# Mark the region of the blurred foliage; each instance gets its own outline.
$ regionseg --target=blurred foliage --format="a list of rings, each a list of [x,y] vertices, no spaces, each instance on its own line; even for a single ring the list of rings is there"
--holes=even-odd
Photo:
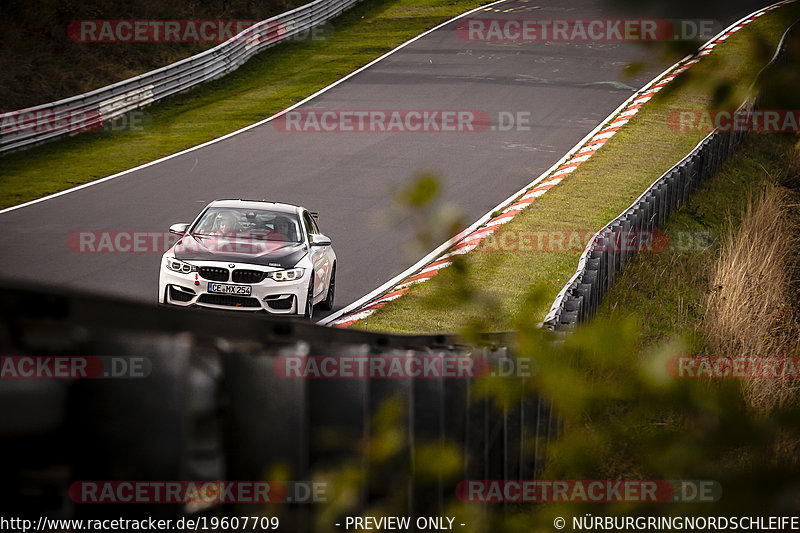
[[[800,402],[788,402],[767,414],[753,409],[744,398],[740,380],[678,379],[667,370],[672,358],[696,354],[677,330],[659,342],[642,342],[638,319],[621,307],[607,319],[598,319],[560,340],[538,326],[532,314],[516,317],[514,356],[531,360],[536,371],[534,378],[484,377],[473,383],[470,402],[490,401],[492,419],[510,416],[518,402],[543,397],[554,406],[562,431],[537,444],[539,454],[546,446],[546,464],[535,480],[632,480],[707,481],[714,484],[713,498],[668,502],[571,502],[487,504],[459,500],[455,487],[466,476],[469,453],[460,441],[415,442],[407,427],[409,400],[401,395],[386,403],[373,420],[365,462],[366,475],[357,479],[366,498],[324,511],[317,523],[320,531],[330,530],[331,516],[454,516],[465,532],[480,531],[527,532],[552,530],[555,517],[564,517],[570,529],[572,517],[603,516],[776,516],[793,514],[800,506]],[[467,298],[475,305],[490,301],[465,264],[458,261],[451,267],[453,284],[439,288],[439,297],[431,305],[445,309],[447,299]],[[419,213],[433,208],[440,187],[433,176],[423,176],[398,196]],[[547,297],[547,287],[533,287],[526,296],[527,306],[537,309]],[[478,342],[479,324],[467,324],[462,331],[466,338]],[[532,462],[537,452],[526,448],[522,460]],[[436,497],[438,486],[445,488],[443,502]],[[485,313],[503,312],[497,307],[485,307]],[[356,466],[347,466],[343,472],[357,471]]]
[[[422,252],[427,252],[446,241],[458,233],[464,226],[464,222],[460,212],[451,204],[442,204],[440,197],[440,180],[436,174],[428,172],[420,172],[413,176],[408,183],[397,190],[394,195],[394,210],[392,224],[404,226],[410,226],[413,230],[413,244],[409,252],[412,256]]]
[[[640,45],[648,50],[652,59],[636,61],[625,66],[621,71],[622,79],[628,79],[658,61],[676,61],[686,56],[693,55],[705,42],[724,29],[717,14],[736,12],[739,16],[747,14],[769,4],[760,3],[742,4],[738,10],[732,8],[731,4],[722,0],[714,0],[700,4],[690,0],[679,0],[667,3],[656,0],[607,0],[607,6],[627,17],[639,16],[671,20],[677,27],[678,21],[686,21],[692,24],[698,24],[702,21],[713,23],[713,35],[700,34],[694,38],[648,42],[643,40]],[[696,71],[689,69],[663,89],[665,95],[687,86],[704,87],[714,95],[710,109],[735,109],[742,103],[742,95],[734,91],[735,80],[722,76],[699,75]],[[747,34],[748,46],[737,59],[742,62],[751,61],[759,65],[765,65],[771,60],[775,50],[766,35],[746,26],[742,31]],[[762,77],[755,89],[774,81],[779,82],[773,85],[781,89],[775,94],[784,98],[773,101],[776,109],[795,109],[790,105],[796,101],[797,71],[792,73],[785,72],[781,80],[768,80]],[[781,25],[786,29],[797,20],[797,10],[788,7],[769,14],[779,17]],[[715,62],[717,58],[713,54],[703,60]],[[793,54],[797,53],[798,44],[795,40]]]
[[[637,350],[639,333],[633,321],[592,323],[584,326],[558,347],[522,338],[519,353],[536,353],[540,370],[534,387],[553,401],[566,426],[563,436],[552,444],[544,479],[604,479],[713,480],[721,483],[722,497],[715,503],[632,503],[550,504],[533,514],[538,524],[549,525],[553,516],[602,515],[682,516],[790,514],[800,506],[800,481],[796,456],[776,453],[788,444],[796,449],[800,431],[800,411],[797,406],[782,408],[767,416],[752,412],[742,398],[740,383],[735,380],[720,381],[677,379],[667,374],[667,360],[685,354],[681,342],[673,340],[642,353]]]
[[[563,430],[547,444],[547,463],[538,480],[708,480],[717,487],[711,501],[558,503],[488,504],[461,502],[451,490],[441,504],[434,499],[413,499],[415,515],[452,514],[467,525],[464,531],[553,531],[553,519],[564,517],[570,530],[572,517],[601,516],[791,516],[800,508],[800,401],[785,402],[767,413],[755,410],[746,402],[740,380],[680,379],[668,373],[669,360],[693,354],[694,342],[674,331],[659,341],[643,343],[638,320],[621,307],[608,318],[586,324],[561,341],[538,327],[532,314],[516,316],[517,341],[513,354],[536,362],[534,379],[482,378],[473,386],[472,402],[491,398],[494,406],[512,405],[522,399],[543,396],[555,407]],[[464,449],[453,442],[439,442],[417,447],[417,460],[424,461],[425,469],[414,471],[407,446],[387,446],[386,439],[404,443],[404,411],[396,406],[372,426],[381,430],[372,437],[384,453],[372,454],[367,469],[383,472],[381,479],[394,480],[394,497],[385,492],[376,507],[350,509],[367,517],[379,509],[382,515],[408,516],[409,501],[396,493],[425,493],[438,482],[450,487],[463,471]],[[485,315],[504,312],[471,275],[468,263],[457,259],[449,269],[448,284],[439,286],[429,305],[445,309],[454,302],[467,302],[482,309]],[[783,64],[764,72],[758,83],[767,109],[796,102],[797,68]],[[435,178],[427,175],[419,178],[397,197],[421,220],[431,220],[439,188]],[[536,309],[549,292],[544,286],[530,289],[525,306]],[[726,80],[711,80],[716,83],[715,102],[723,105],[731,96]],[[477,340],[481,324],[470,322],[461,331],[466,339]],[[405,476],[388,476],[383,469],[388,463],[407,466]],[[501,417],[509,414],[497,408],[492,416]],[[797,65],[795,55],[787,65]]]
[[[737,381],[678,380],[667,374],[666,363],[670,358],[687,354],[682,340],[673,338],[641,351],[640,332],[633,319],[601,321],[586,325],[561,342],[536,326],[533,315],[517,316],[515,356],[535,360],[537,371],[535,379],[483,378],[476,383],[474,402],[490,395],[500,406],[525,397],[543,396],[553,403],[563,423],[563,432],[548,445],[548,463],[542,479],[624,479],[715,480],[723,487],[720,501],[708,503],[613,503],[489,506],[461,503],[451,490],[444,502],[416,499],[416,514],[456,515],[468,525],[462,531],[552,531],[553,518],[581,515],[722,515],[793,515],[800,506],[800,482],[797,447],[800,436],[800,408],[787,404],[766,415],[748,409]],[[464,451],[457,443],[440,441],[416,447],[411,458],[408,425],[408,405],[399,396],[384,402],[370,424],[370,439],[353,443],[351,459],[313,474],[335,488],[315,515],[315,530],[334,531],[333,523],[345,515],[407,516],[412,485],[421,495],[438,483],[455,484],[463,471]],[[429,249],[450,237],[462,226],[451,208],[442,208],[438,202],[440,186],[434,175],[422,174],[397,194],[398,203],[408,209],[407,220],[421,246]],[[455,282],[440,288],[431,305],[443,309],[459,300],[483,310],[483,316],[504,312],[471,276],[467,263],[457,258],[450,268]],[[99,9],[108,4],[68,3],[61,8],[42,9],[41,22],[53,26],[53,21],[81,17],[125,18],[139,15],[133,3],[123,13]],[[797,97],[797,69],[776,69],[763,76],[759,85],[767,92],[767,106],[779,108]],[[669,91],[684,83],[713,83],[715,106],[738,105],[729,79],[695,79],[689,75],[680,77]],[[192,3],[191,16],[240,16],[236,2],[220,2],[211,15],[204,14],[211,4]],[[465,324],[461,334],[474,340],[484,324],[479,320]],[[527,295],[530,308],[539,306],[546,290],[538,286]],[[20,2],[4,2],[6,21],[23,12]],[[754,35],[760,61],[766,63],[772,52]],[[681,53],[689,47],[686,43],[659,44],[670,54]],[[280,470],[266,474],[269,479],[286,478],[291,474]],[[154,4],[149,16],[164,17],[163,9]],[[626,69],[631,75],[643,66],[635,63]],[[13,38],[14,33],[5,28],[2,39]]]
[[[460,442],[437,440],[412,446],[408,425],[408,400],[401,395],[387,402],[372,420],[369,444],[355,453],[356,459],[333,472],[328,479],[337,496],[318,512],[315,531],[334,531],[331,525],[347,516],[454,516],[464,532],[483,531],[523,532],[552,530],[553,519],[564,516],[570,529],[572,516],[737,516],[792,515],[800,505],[800,468],[796,454],[800,437],[800,408],[784,406],[767,416],[755,412],[744,403],[739,381],[676,379],[666,371],[669,358],[687,354],[680,340],[671,340],[641,353],[638,328],[633,320],[600,321],[584,326],[563,341],[555,342],[551,334],[530,323],[521,323],[515,355],[534,359],[537,371],[534,379],[489,377],[477,379],[470,401],[479,402],[490,396],[495,407],[542,395],[552,403],[564,429],[547,444],[547,463],[537,480],[707,480],[715,482],[717,501],[656,502],[595,502],[486,504],[460,501],[454,488],[465,476],[466,451]],[[443,502],[436,497],[439,485],[445,488]],[[509,412],[497,409],[491,417],[509,416]],[[532,461],[533,453],[529,450],[522,459]],[[529,297],[536,300],[537,289]]]
[[[395,194],[395,206],[394,223],[402,225],[410,224],[414,232],[414,244],[408,251],[410,257],[429,251],[461,232],[466,225],[458,210],[451,205],[443,204],[440,198],[440,179],[435,173],[421,173],[412,177],[410,181]],[[487,317],[493,313],[503,313],[500,303],[491,293],[480,289],[470,268],[470,263],[461,255],[451,256],[452,264],[445,268],[456,274],[450,278],[451,283],[436,284],[436,293],[422,303],[427,310],[436,310],[464,306],[474,309],[481,309],[482,313],[476,313],[477,319],[473,319],[464,324],[460,332],[464,338],[476,341],[481,333],[489,330]]]

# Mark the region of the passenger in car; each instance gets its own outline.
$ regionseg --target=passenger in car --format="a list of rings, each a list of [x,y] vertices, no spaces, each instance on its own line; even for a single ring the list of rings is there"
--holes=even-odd
[[[271,240],[283,241],[290,240],[290,223],[285,217],[277,217],[273,220],[272,229],[268,234],[268,239]]]

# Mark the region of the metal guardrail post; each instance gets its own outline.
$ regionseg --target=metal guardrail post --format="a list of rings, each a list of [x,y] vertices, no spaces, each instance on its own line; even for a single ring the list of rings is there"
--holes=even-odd
[[[298,321],[271,320],[248,315],[163,308],[85,296],[59,296],[7,286],[0,307],[0,347],[4,356],[28,352],[51,353],[53,349],[37,343],[53,341],[60,352],[84,355],[144,355],[153,366],[147,379],[62,381],[49,388],[45,380],[0,380],[0,406],[8,407],[24,398],[23,417],[15,417],[12,408],[1,411],[0,434],[6,447],[18,451],[15,462],[0,468],[7,481],[0,490],[3,509],[33,508],[18,492],[34,480],[45,491],[64,493],[76,479],[164,481],[265,481],[275,474],[308,481],[312,472],[334,472],[343,464],[363,466],[367,483],[353,505],[362,510],[375,501],[392,502],[392,508],[411,516],[426,510],[441,510],[461,479],[517,479],[523,474],[540,472],[550,424],[542,401],[528,395],[505,405],[487,394],[477,398],[478,382],[471,378],[361,378],[317,379],[301,377],[309,357],[360,355],[375,357],[417,354],[439,356],[464,353],[447,336],[406,337],[318,327]],[[141,511],[154,517],[208,512],[236,515],[253,513],[252,504],[213,504],[198,511],[182,505],[126,506],[74,506],[67,500],[46,509],[61,517],[133,516]],[[453,443],[465,459],[459,479],[416,480],[409,473],[430,467],[417,454],[430,445]],[[311,531],[315,512],[310,506],[285,503],[269,511],[293,531]],[[503,380],[524,379],[506,369],[513,357],[504,349],[484,352]],[[376,438],[385,439],[393,450],[381,459],[369,455]],[[41,456],[34,451],[49,448],[54,437],[69,444]],[[61,474],[41,482],[39,467]],[[292,358],[301,375],[289,373],[285,358]],[[48,437],[37,444],[29,436],[33,433]],[[45,327],[49,335],[37,335]]]
[[[443,513],[445,496],[444,481],[440,475],[434,476],[430,469],[429,456],[420,454],[421,450],[427,447],[445,444],[444,403],[444,379],[438,376],[429,378],[412,380],[411,387],[410,427],[410,444],[412,487],[412,507],[416,516]],[[424,356],[437,359],[441,365],[442,358],[441,354],[427,354]]]
[[[309,409],[307,379],[288,379],[278,376],[273,370],[276,354],[259,355],[237,351],[226,355],[224,362],[226,410],[226,459],[228,479],[237,480],[270,479],[270,473],[279,468],[286,469],[293,479],[303,480],[308,479],[309,437]],[[247,505],[233,507],[235,513],[244,513],[248,509]],[[292,516],[292,521],[298,520],[298,516]]]
[[[635,253],[620,245],[617,236],[628,228],[634,228],[654,234],[657,229],[663,225],[669,215],[685,203],[702,182],[717,172],[722,164],[742,142],[745,135],[745,131],[725,132],[714,130],[705,138],[683,159],[657,179],[630,207],[595,234],[594,239],[583,252],[576,273],[558,294],[545,320],[549,327],[558,330],[571,330],[594,313],[602,296],[609,290],[617,275]],[[593,311],[587,314],[585,291],[579,292],[579,285],[573,285],[574,279],[586,282],[588,273],[598,281],[588,284],[596,288],[589,306]],[[765,68],[783,60],[786,55],[788,36],[795,30],[796,22],[783,34],[774,57]],[[759,109],[763,95],[757,94],[750,97],[740,106],[739,111]]]

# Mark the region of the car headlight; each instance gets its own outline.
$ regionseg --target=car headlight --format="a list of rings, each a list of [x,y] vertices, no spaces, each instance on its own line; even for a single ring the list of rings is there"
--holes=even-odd
[[[267,273],[267,277],[279,282],[284,281],[294,281],[299,279],[303,277],[304,272],[304,268],[293,268],[291,269],[281,270]]]
[[[198,269],[197,266],[181,261],[173,257],[166,257],[166,264],[167,268],[173,271],[181,273],[188,274],[192,272],[197,272]]]

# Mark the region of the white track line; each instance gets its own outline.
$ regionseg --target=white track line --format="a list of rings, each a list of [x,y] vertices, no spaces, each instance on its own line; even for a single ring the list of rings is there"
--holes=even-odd
[[[700,53],[715,46],[714,41],[722,39],[725,35],[748,19],[760,16],[780,6],[792,3],[797,0],[783,0],[755,11],[743,17],[726,28],[699,47],[697,52],[686,56],[662,72],[637,91],[572,148],[557,162],[534,180],[484,215],[469,227],[434,250],[397,276],[346,307],[324,318],[317,324],[326,325],[349,313],[352,313],[381,294],[392,289],[404,279],[422,268],[428,263],[437,258],[440,254],[466,237],[491,218],[491,213],[501,210],[546,178],[572,155],[580,150],[597,132],[606,127],[615,127],[608,123],[620,114],[624,108],[637,99],[643,104],[650,100],[653,96],[641,97],[657,82],[662,81],[671,71],[676,70],[672,77],[684,71],[706,54]],[[625,115],[634,115],[639,110],[628,110]],[[362,316],[353,317],[358,321],[372,313],[367,313]],[[621,121],[621,115],[617,122],[621,127],[627,120]],[[569,173],[577,167],[572,167],[562,173]],[[686,63],[680,70],[675,68],[684,63]],[[615,132],[611,132],[604,136],[611,137]]]
[[[745,27],[744,22],[751,18],[756,19],[775,9],[795,2],[797,0],[781,0],[781,1],[764,7],[749,14],[730,25],[704,44],[695,55],[700,57],[700,53],[706,49],[712,50],[718,44],[712,44],[716,41],[724,41],[735,32],[737,26]],[[542,323],[537,324],[540,328],[547,322],[554,319],[555,315],[563,300],[569,288],[582,272],[591,245],[587,245],[579,259],[576,271],[559,292],[549,310]],[[770,62],[761,69],[748,89],[748,93],[751,92],[759,76],[776,58],[780,50],[783,39],[782,37]],[[676,166],[674,165],[652,183],[631,205],[633,206],[651,190],[654,184]],[[595,236],[610,226],[619,215],[596,233]],[[713,131],[695,146],[695,148],[711,136]],[[709,54],[703,54],[703,58]],[[622,213],[631,207],[629,206]]]
[[[498,4],[505,2],[510,0],[499,0],[476,8],[452,18],[424,32],[405,42],[367,64],[291,106],[265,119],[225,135],[161,158],[106,177],[102,178],[34,200],[0,210],[0,215],[49,200],[99,184],[160,163],[221,141],[269,122],[321,95],[407,46],[435,31],[459,19]]]
[[[625,101],[550,167],[532,181],[504,200],[477,220],[467,228],[449,240],[443,243],[412,266],[358,300],[321,320],[318,324],[325,325],[350,312],[387,290],[425,265],[490,219],[493,212],[501,211],[529,189],[545,179],[598,132],[626,106],[661,77],[690,56],[687,56],[680,61],[649,82]]]

